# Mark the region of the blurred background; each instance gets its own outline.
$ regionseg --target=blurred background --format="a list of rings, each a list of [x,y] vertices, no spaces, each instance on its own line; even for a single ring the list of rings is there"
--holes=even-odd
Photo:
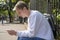
[[[56,40],[60,40],[60,0],[22,0],[22,1],[26,2],[27,5],[28,5],[29,9],[31,9],[31,10],[37,10],[41,12],[44,15],[50,24],[52,29],[53,33]],[[13,9],[16,3],[20,0],[0,0],[0,26],[2,26],[0,27],[0,30],[1,28],[6,29],[4,27],[8,28],[6,26],[9,26],[10,27],[10,26],[15,26],[17,29],[20,28],[23,29],[24,27],[19,27],[19,26],[22,26],[23,25],[26,24],[25,26],[27,25],[27,20],[28,18],[27,17],[23,18],[18,16],[16,13],[17,13],[12,11],[13,8]],[[1,32],[0,35],[1,35],[0,38],[1,40],[5,40],[1,38],[6,38],[3,36],[3,34],[1,35]],[[11,28],[14,28],[14,27],[11,27]],[[13,39],[13,40],[16,40],[16,39]],[[18,27],[16,25],[18,25]],[[6,35],[8,35],[7,33]],[[2,35],[3,37],[1,37]],[[4,24],[5,24],[5,25]],[[26,29],[26,28],[25,29]],[[5,34],[4,34],[5,35]],[[7,37],[6,37],[7,38]]]

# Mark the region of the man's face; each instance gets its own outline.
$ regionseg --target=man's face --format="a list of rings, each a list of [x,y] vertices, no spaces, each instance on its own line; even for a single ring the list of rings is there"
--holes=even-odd
[[[25,13],[23,9],[16,9],[16,14],[17,12],[18,16],[20,16],[24,18],[25,17]]]

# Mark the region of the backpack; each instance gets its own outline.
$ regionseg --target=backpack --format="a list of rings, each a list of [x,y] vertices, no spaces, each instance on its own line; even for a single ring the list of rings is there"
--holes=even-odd
[[[56,27],[54,23],[54,17],[51,15],[47,15],[49,14],[45,15],[45,17],[48,21],[50,25],[53,32],[54,37],[55,39],[57,35],[56,31]]]

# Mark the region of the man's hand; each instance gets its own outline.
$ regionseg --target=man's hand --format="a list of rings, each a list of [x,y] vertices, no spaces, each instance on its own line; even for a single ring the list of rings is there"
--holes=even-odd
[[[13,30],[5,30],[11,35],[15,35],[16,37],[17,33],[17,32]]]

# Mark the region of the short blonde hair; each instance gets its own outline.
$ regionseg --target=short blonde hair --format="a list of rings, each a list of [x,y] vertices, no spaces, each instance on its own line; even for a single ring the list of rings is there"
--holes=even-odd
[[[16,8],[23,9],[25,6],[27,10],[28,8],[27,4],[23,1],[18,1],[14,8],[13,9],[14,12],[16,9]]]

